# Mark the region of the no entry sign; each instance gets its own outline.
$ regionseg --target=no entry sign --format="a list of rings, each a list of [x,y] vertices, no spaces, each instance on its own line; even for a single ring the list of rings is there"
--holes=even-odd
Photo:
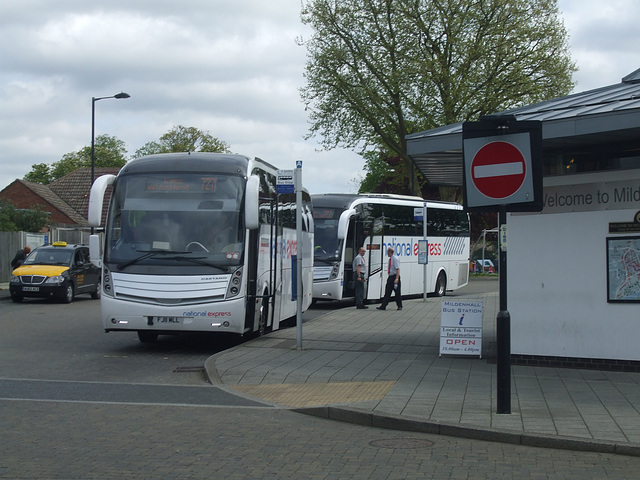
[[[505,135],[467,138],[463,140],[465,172],[465,206],[472,208],[498,205],[517,204],[525,203],[534,201],[534,187],[530,135],[526,132]]]
[[[504,141],[494,141],[481,147],[472,160],[471,169],[471,177],[473,183],[479,192],[488,197],[496,199],[505,199],[516,193],[524,183],[526,175],[526,162],[524,156],[516,146]]]

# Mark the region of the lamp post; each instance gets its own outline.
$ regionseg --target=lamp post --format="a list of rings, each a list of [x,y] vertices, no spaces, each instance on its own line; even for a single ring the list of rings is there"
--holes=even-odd
[[[122,92],[112,96],[98,97],[92,97],[92,129],[91,152],[91,177],[90,186],[94,183],[95,160],[95,103],[100,100],[113,98],[118,99],[125,99],[130,98],[129,94]]]

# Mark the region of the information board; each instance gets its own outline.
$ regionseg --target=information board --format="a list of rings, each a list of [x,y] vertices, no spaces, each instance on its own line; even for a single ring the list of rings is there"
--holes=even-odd
[[[428,264],[428,241],[426,240],[418,240],[418,264],[424,265]]]
[[[295,193],[295,188],[294,175],[293,170],[277,170],[276,183],[276,193],[281,194],[291,193]]]
[[[482,351],[482,329],[483,303],[481,299],[458,299],[454,300],[442,299],[440,349],[440,355],[444,354],[465,355],[478,355],[481,359]]]

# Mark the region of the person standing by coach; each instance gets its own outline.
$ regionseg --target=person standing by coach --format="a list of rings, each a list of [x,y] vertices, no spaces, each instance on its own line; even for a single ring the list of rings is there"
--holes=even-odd
[[[377,307],[378,310],[385,310],[387,305],[390,301],[392,292],[395,292],[395,300],[398,310],[402,310],[401,288],[400,275],[400,263],[398,257],[394,255],[394,249],[390,246],[387,250],[389,258],[388,277],[385,289],[385,294],[381,306]]]
[[[364,309],[369,308],[364,305],[365,282],[367,281],[366,276],[367,271],[366,266],[365,255],[366,251],[364,247],[359,248],[359,254],[354,258],[353,265],[353,270],[355,278],[355,293],[356,309]]]

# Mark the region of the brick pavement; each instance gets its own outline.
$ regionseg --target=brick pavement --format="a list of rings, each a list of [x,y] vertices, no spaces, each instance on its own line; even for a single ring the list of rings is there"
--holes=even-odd
[[[316,480],[423,479],[520,479],[561,478],[565,480],[627,480],[640,469],[640,457],[537,448],[361,426],[310,417],[279,408],[198,407],[69,402],[15,401],[0,400],[0,423],[2,427],[2,447],[0,451],[0,479],[7,480],[124,480],[161,479],[166,480],[207,479],[255,480],[296,479]]]
[[[339,309],[304,324],[302,350],[296,349],[296,329],[280,330],[215,355],[205,365],[211,381],[232,391],[285,406],[298,407],[298,411],[370,425],[403,425],[403,428],[525,444],[640,455],[640,374],[584,370],[512,366],[511,399],[511,414],[497,414],[497,396],[495,354],[495,318],[498,307],[498,293],[481,295],[484,304],[483,357],[439,356],[441,302],[436,298],[407,300],[402,311],[357,310],[353,308]],[[370,391],[377,382],[381,385],[373,396]]]

